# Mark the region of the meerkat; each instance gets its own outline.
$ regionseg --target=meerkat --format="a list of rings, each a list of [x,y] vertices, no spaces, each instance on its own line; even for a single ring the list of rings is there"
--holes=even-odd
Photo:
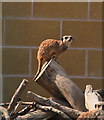
[[[43,64],[47,61],[49,61],[49,60],[54,58],[56,60],[60,54],[66,51],[70,46],[70,45],[73,41],[74,40],[72,36],[68,35],[64,35],[66,36],[63,36],[61,40],[49,39],[45,40],[40,44],[37,54],[38,65],[38,69],[36,74],[34,78],[32,79],[35,80],[36,79],[40,72]]]

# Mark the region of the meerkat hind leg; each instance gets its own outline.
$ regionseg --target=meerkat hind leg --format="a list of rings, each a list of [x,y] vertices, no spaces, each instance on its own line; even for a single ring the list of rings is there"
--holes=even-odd
[[[43,65],[41,70],[44,69],[45,65],[46,66],[48,62],[47,60]]]
[[[38,69],[36,74],[33,79],[34,80],[36,81],[38,76],[41,71],[42,67],[42,63],[43,59],[41,58],[42,59],[38,59]]]
[[[45,62],[43,66],[42,67],[41,71],[44,72],[50,64],[52,61],[52,59],[48,60],[50,61]]]
[[[44,63],[40,72],[36,78],[35,81],[37,81],[42,75],[45,71],[52,61],[52,58],[51,60]]]

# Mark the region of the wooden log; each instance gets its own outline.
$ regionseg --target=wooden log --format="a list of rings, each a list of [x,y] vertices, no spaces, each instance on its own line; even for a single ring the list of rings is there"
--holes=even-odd
[[[16,118],[14,119],[17,120],[45,120],[46,118],[46,120],[54,116],[55,114],[53,112],[49,111],[46,112],[41,110],[37,110],[37,111],[27,113],[27,114],[23,116],[19,116]]]
[[[5,120],[10,120],[10,117],[8,112],[7,109],[1,106],[0,107],[0,112],[3,113],[3,118],[4,116]]]
[[[22,103],[22,101],[19,101],[15,107],[14,111],[12,112],[16,113],[20,110]]]
[[[31,112],[33,112],[33,111],[40,109],[46,111],[46,112],[49,112],[50,111],[50,112],[53,112],[54,114],[49,114],[54,116],[50,116],[51,117],[55,116],[57,114],[57,116],[60,116],[61,118],[66,118],[70,120],[69,117],[63,113],[62,111],[59,110],[54,108],[54,107],[51,106],[45,106],[35,102],[24,102],[24,104],[29,106],[27,106],[20,111],[16,113],[13,113],[11,116],[12,119],[17,118],[18,116],[24,116],[24,115],[27,116],[27,114],[31,113]],[[36,119],[35,117],[34,119]],[[32,115],[32,114],[31,115]],[[32,116],[31,116],[32,117]],[[49,116],[48,116],[49,117]]]
[[[69,78],[62,67],[57,62],[53,60],[50,60],[47,66],[46,64],[45,66],[40,73],[40,75],[39,75],[37,80],[35,81],[49,92],[56,98],[61,99],[66,98],[66,100],[70,103],[72,107],[78,110],[83,111],[87,111],[85,107],[84,100],[84,95],[81,89],[70,79]]]
[[[22,93],[26,87],[28,83],[28,80],[24,79],[23,80],[20,85],[15,92],[12,98],[11,99],[10,103],[7,109],[8,109],[9,114],[10,113],[14,110],[16,105],[17,105],[17,103],[19,100]]]
[[[66,114],[69,118],[77,118],[81,113],[82,115],[82,112],[68,107],[66,106],[64,106],[52,100],[53,99],[48,99],[44,97],[38,95],[30,91],[29,90],[27,94],[29,99],[36,102],[41,104],[44,105],[48,105],[53,107],[61,111]]]
[[[47,111],[45,112],[50,111],[54,113],[58,113],[56,114],[59,115],[63,118],[67,118],[69,120],[70,119],[72,118],[70,118],[61,111],[51,106],[45,106],[38,104],[36,104],[36,108],[38,108],[42,110],[43,110]]]
[[[16,113],[13,112],[11,115],[11,119],[13,119],[19,116],[22,116],[27,114],[31,109],[35,108],[35,105],[33,101],[33,104],[27,106],[18,112]]]
[[[103,100],[104,98],[104,90],[103,89],[99,89],[97,90],[93,90],[99,93],[101,96]],[[0,106],[6,107],[11,103],[0,103]],[[22,105],[29,105],[33,103],[34,102],[22,102]]]

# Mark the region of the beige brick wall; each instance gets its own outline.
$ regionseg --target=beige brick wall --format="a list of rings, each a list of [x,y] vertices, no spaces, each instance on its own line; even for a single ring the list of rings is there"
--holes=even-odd
[[[30,80],[27,90],[31,90],[37,93],[42,95],[49,96],[48,92],[35,83],[32,82],[32,79],[37,69],[37,62],[36,57],[37,49],[39,45],[44,39],[51,38],[59,39],[63,35],[67,34],[71,34],[75,38],[75,42],[72,44],[71,48],[59,57],[60,62],[71,79],[84,91],[86,84],[91,84],[96,89],[102,88],[102,77],[104,77],[102,74],[102,17],[102,3],[94,2],[95,3],[81,2],[67,2],[63,3],[59,2],[54,3],[50,2],[45,2],[29,3],[23,2],[25,3],[11,3],[3,3],[2,7],[3,9],[2,36],[3,34],[3,53],[2,57],[3,65],[3,72],[2,70],[3,78],[3,101],[9,101],[15,90],[21,82],[24,77]]]

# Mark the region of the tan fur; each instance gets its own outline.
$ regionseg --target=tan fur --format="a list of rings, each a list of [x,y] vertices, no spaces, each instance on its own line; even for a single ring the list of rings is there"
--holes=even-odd
[[[58,56],[65,51],[67,51],[65,50],[69,47],[68,46],[64,41],[64,44],[62,40],[60,40],[48,39],[44,41],[40,44],[37,55],[38,63],[38,69],[36,74],[34,78],[34,81],[39,74],[41,70],[42,66],[45,62],[50,60],[50,59],[54,57],[54,59],[57,59]]]

